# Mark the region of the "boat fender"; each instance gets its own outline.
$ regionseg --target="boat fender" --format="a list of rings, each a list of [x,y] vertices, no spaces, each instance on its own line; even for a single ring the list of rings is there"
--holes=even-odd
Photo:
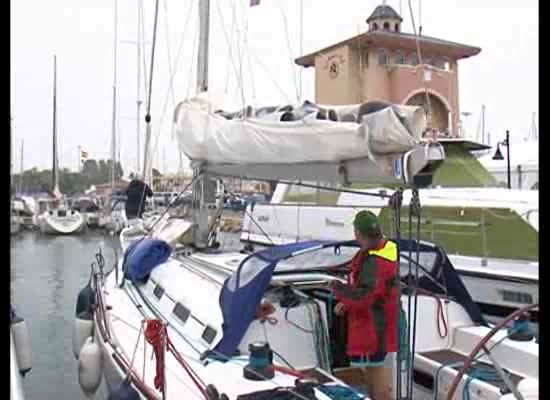
[[[92,397],[97,390],[101,382],[102,372],[102,354],[98,343],[92,337],[88,337],[85,341],[79,354],[78,360],[78,377],[80,386],[85,395]]]
[[[75,318],[73,330],[72,341],[72,347],[74,356],[78,361],[79,354],[84,343],[86,339],[92,335],[93,327],[93,316],[92,312],[88,310],[82,312]]]
[[[81,313],[90,309],[91,306],[95,304],[95,293],[91,285],[91,277],[86,286],[82,288],[78,295],[77,299],[76,310],[75,315],[77,316]]]
[[[112,390],[107,400],[140,400],[139,394],[133,387],[130,382],[129,378],[124,379],[117,387]]]
[[[32,358],[30,337],[28,328],[24,319],[14,314],[11,323],[11,332],[13,337],[17,362],[18,364],[21,375],[24,376],[32,369]]]

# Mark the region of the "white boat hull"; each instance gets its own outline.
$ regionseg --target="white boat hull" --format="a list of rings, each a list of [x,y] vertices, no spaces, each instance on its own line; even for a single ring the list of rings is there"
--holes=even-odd
[[[59,235],[80,233],[86,228],[86,222],[80,213],[76,211],[67,211],[65,215],[59,215],[55,210],[45,212],[37,217],[37,223],[42,233],[49,234]]]

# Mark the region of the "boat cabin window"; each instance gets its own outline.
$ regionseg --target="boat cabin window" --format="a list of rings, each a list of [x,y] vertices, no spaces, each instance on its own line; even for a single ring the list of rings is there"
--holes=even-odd
[[[162,287],[161,285],[157,284],[153,292],[154,295],[160,300],[163,295],[165,291]]]
[[[215,338],[217,334],[217,331],[211,327],[207,325],[203,332],[202,337],[203,340],[209,344],[211,344]]]
[[[180,303],[176,303],[176,304],[173,310],[174,315],[183,323],[185,323],[191,314],[189,309],[184,306]]]

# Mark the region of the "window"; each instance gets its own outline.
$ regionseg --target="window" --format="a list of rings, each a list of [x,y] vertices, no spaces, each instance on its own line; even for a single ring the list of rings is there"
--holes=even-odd
[[[415,51],[414,53],[412,53],[410,60],[410,64],[414,66],[418,65],[418,57]]]
[[[378,30],[378,25],[377,23],[373,23],[372,26],[372,30]]]
[[[390,26],[389,22],[384,22],[383,27],[384,30],[388,30],[388,31],[390,30]]]
[[[404,57],[402,52],[401,51],[397,51],[395,55],[395,64],[400,64],[398,65],[404,64]]]
[[[379,65],[387,65],[387,54],[385,50],[379,50],[378,57],[378,61]]]
[[[443,59],[437,58],[435,59],[434,60],[434,66],[440,69],[445,69],[445,60]]]
[[[399,32],[399,25],[397,22],[395,25],[395,32]]]

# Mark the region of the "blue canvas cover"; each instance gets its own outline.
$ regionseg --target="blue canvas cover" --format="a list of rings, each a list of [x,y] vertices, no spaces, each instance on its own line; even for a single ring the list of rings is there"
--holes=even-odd
[[[250,324],[256,318],[256,311],[266,290],[269,286],[275,268],[278,262],[304,250],[317,249],[329,243],[324,241],[309,241],[271,247],[257,252],[245,258],[232,276],[225,281],[221,291],[219,300],[223,318],[223,337],[213,350],[228,357],[232,357]]]
[[[171,254],[172,249],[167,242],[157,239],[145,238],[132,243],[126,250],[124,258],[124,269],[130,279],[134,282],[142,283],[146,282],[150,274],[153,269],[167,260]]]
[[[292,258],[298,259],[300,255],[311,252],[313,258],[315,253],[330,248],[334,248],[334,252],[343,254],[342,248],[352,248],[358,250],[359,246],[356,241],[308,241],[270,247],[254,253],[243,260],[236,271],[224,283],[219,300],[223,318],[223,337],[213,350],[227,357],[232,357],[235,353],[251,322],[255,319],[257,308],[274,275],[278,263],[284,260]],[[470,296],[453,266],[442,249],[430,243],[402,239],[396,243],[402,257],[411,250],[414,254],[417,250],[432,261],[424,263],[421,256],[419,262],[423,270],[418,280],[418,287],[437,293],[446,295],[453,299],[463,306],[473,321],[480,324],[487,324],[479,308]],[[407,261],[402,259],[400,263],[402,270]],[[295,271],[301,270],[302,265],[296,265]],[[280,272],[288,273],[290,269],[286,268]],[[345,254],[351,254],[348,250]]]

